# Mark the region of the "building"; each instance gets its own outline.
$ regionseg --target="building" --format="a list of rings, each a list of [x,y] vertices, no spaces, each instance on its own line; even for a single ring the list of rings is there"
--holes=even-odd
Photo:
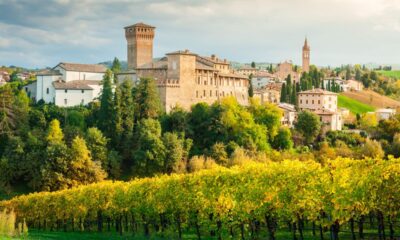
[[[244,66],[246,67],[242,67],[236,70],[237,73],[242,74],[248,76],[252,75],[256,75],[257,74],[259,70],[256,68],[254,68],[250,66]]]
[[[285,61],[277,65],[275,74],[276,78],[281,81],[285,81],[289,74],[291,77],[292,82],[296,82],[294,83],[300,82],[300,74],[297,72],[293,70],[293,65],[291,61]]]
[[[334,84],[338,84],[340,88],[340,90],[344,92],[351,91],[361,91],[363,90],[363,86],[362,82],[352,79],[348,80],[344,80],[339,77],[333,77],[335,78],[330,78],[324,79],[324,87],[325,89],[329,89],[329,84],[333,85]]]
[[[6,71],[0,71],[0,82],[4,83],[10,81],[10,76],[8,72]]]
[[[304,47],[303,45],[302,52],[302,71],[305,72],[309,72],[310,64],[310,48],[307,41],[307,38],[305,38]]]
[[[251,82],[252,84],[254,89],[258,89],[267,86],[267,85],[276,81],[276,79],[275,75],[270,73],[266,71],[260,71],[253,75],[252,76]]]
[[[92,64],[60,63],[52,69],[37,73],[37,80],[34,82],[25,86],[24,88],[30,98],[36,101],[42,100],[46,103],[53,103],[58,106],[67,107],[79,105],[85,105],[91,102],[100,96],[102,86],[101,83],[103,76],[106,71],[106,67],[102,65]]]
[[[152,62],[153,58],[153,41],[155,34],[155,27],[142,23],[138,23],[133,25],[125,27],[125,35],[127,42],[127,49],[128,69],[134,69],[144,64]]]
[[[261,103],[276,103],[276,104],[280,103],[281,90],[280,92],[281,84],[280,87],[276,85],[271,84],[269,85],[262,87],[264,88],[255,89],[254,92],[253,98],[258,99],[259,99]]]
[[[362,91],[363,89],[363,85],[361,81],[358,81],[354,79],[351,79],[346,81],[346,87],[347,91]]]
[[[304,91],[298,93],[298,105],[300,110],[307,110],[315,113],[320,116],[321,121],[325,130],[331,130],[333,131],[342,129],[342,117],[337,107],[337,94],[332,92],[326,91],[322,89],[315,89]]]
[[[281,119],[281,124],[285,126],[287,126],[291,128],[293,127],[297,117],[297,113],[294,105],[286,103],[279,103],[278,106],[282,111],[283,109],[283,115]]]
[[[396,109],[388,108],[381,108],[383,109],[378,109],[375,111],[377,118],[378,121],[382,120],[386,120],[390,118],[396,114]]]
[[[146,77],[153,78],[156,84],[162,105],[167,112],[178,105],[186,109],[199,102],[205,102],[211,104],[219,100],[224,97],[231,96],[235,97],[241,105],[248,105],[248,77],[242,74],[235,73],[226,59],[221,59],[214,55],[209,56],[201,56],[186,50],[168,53],[160,59],[152,60],[152,50],[155,28],[144,23],[140,23],[131,26],[125,27],[125,31],[128,47],[128,66],[132,69],[128,72],[121,72],[117,77],[119,82],[128,79],[135,83],[138,79]]]

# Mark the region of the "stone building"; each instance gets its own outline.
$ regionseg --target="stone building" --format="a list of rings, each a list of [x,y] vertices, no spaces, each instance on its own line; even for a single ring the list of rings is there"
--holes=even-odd
[[[282,84],[280,83],[269,83],[269,84],[261,88],[255,89],[253,98],[258,99],[259,99],[261,103],[266,103],[266,102],[270,103],[274,103],[276,104],[280,103],[281,92]]]
[[[246,67],[242,67],[236,70],[237,73],[242,74],[248,76],[257,74],[259,70],[256,68],[254,68],[250,66],[244,66]]]
[[[337,108],[337,94],[332,92],[326,91],[322,89],[315,89],[304,91],[298,93],[298,106],[300,110],[307,110],[313,112],[319,116],[325,130],[331,130],[333,131],[342,129],[342,117],[340,113]]]
[[[291,76],[291,80],[296,83],[300,81],[300,77],[301,77],[299,73],[293,70],[293,65],[291,61],[285,61],[279,64],[278,65],[275,74],[275,75],[280,81],[284,81],[288,76],[289,75]]]
[[[310,48],[307,41],[307,39],[306,37],[302,51],[302,71],[305,72],[309,72],[310,64]]]
[[[37,74],[37,80],[34,82],[25,86],[24,89],[27,93],[29,97],[35,101],[43,100],[46,103],[53,103],[58,106],[65,107],[80,105],[85,105],[91,102],[100,96],[102,87],[101,82],[106,71],[106,67],[102,65],[92,64],[60,63],[52,69],[41,72]]]
[[[297,112],[295,106],[291,104],[285,103],[279,103],[278,106],[283,112],[283,115],[281,119],[281,124],[285,126],[287,126],[291,128],[294,127],[294,123],[296,120],[297,116]]]
[[[254,89],[262,88],[266,86],[271,83],[275,82],[276,80],[276,79],[275,75],[270,73],[267,71],[258,71],[256,74],[252,75],[251,83],[252,83]]]
[[[155,28],[145,24],[139,23],[125,28],[128,45],[128,65],[132,70],[120,73],[117,77],[119,82],[128,79],[136,83],[138,78],[149,77],[154,79],[157,87],[162,105],[167,112],[177,105],[187,109],[199,102],[204,102],[211,104],[224,97],[230,96],[234,96],[240,104],[247,105],[248,101],[248,86],[249,82],[248,77],[242,74],[238,74],[230,67],[230,63],[225,59],[221,59],[214,55],[207,57],[196,54],[186,50],[167,53],[165,57],[155,60],[149,57],[153,52],[148,48],[154,45],[147,43],[147,41],[153,40]],[[129,31],[146,33],[146,44],[139,44],[144,39],[132,36]],[[142,45],[146,49],[140,49]]]

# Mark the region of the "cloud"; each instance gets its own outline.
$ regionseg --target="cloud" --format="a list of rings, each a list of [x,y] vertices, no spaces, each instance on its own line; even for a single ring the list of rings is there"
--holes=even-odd
[[[278,62],[289,58],[300,64],[300,50],[305,34],[309,38],[312,50],[312,62],[321,65],[336,65],[348,63],[369,62],[396,63],[400,47],[400,2],[393,0],[256,0],[249,1],[241,0],[173,0],[169,1],[155,0],[43,0],[39,1],[25,0],[0,0],[0,65],[21,65],[29,67],[40,67],[56,65],[59,61],[98,62],[111,59],[115,56],[126,59],[126,43],[122,27],[142,21],[156,26],[155,55],[162,56],[169,51],[188,48],[201,54],[215,53],[225,58],[238,61],[257,61]]]

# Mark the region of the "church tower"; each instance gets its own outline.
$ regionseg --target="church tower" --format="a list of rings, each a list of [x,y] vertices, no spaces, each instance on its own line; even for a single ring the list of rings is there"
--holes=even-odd
[[[127,42],[127,56],[128,68],[129,70],[134,69],[144,64],[152,62],[153,58],[153,42],[155,31],[155,27],[142,23],[138,23],[133,25],[125,27],[125,35]]]
[[[303,72],[309,72],[310,62],[310,47],[308,45],[307,38],[305,38],[304,47],[303,45],[302,54],[302,68]]]

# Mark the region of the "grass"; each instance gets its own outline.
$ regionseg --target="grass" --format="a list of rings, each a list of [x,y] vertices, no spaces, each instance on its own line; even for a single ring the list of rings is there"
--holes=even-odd
[[[177,239],[176,235],[167,237],[157,236],[152,235],[148,238],[141,235],[132,235],[132,233],[127,233],[121,236],[115,232],[105,232],[101,233],[95,232],[65,232],[49,231],[45,231],[29,230],[29,236],[24,239],[35,240],[67,240],[72,239],[89,240],[119,240],[124,239],[149,240],[173,239]],[[292,233],[286,230],[282,229],[276,232],[276,240],[287,239],[292,239]],[[311,230],[304,230],[304,240],[310,240],[319,239],[319,232],[316,228],[316,236],[313,236]],[[345,232],[340,232],[339,239],[351,239],[350,231],[346,228]],[[365,237],[369,237],[376,236],[377,232],[375,229],[371,230],[365,229],[364,231]],[[197,239],[196,235],[193,232],[192,234],[184,234],[182,239],[189,240],[193,240]],[[266,233],[263,229],[258,239],[268,239]],[[211,237],[203,235],[201,239],[217,240],[217,237]],[[227,233],[223,235],[222,239],[232,239]],[[324,239],[329,239],[329,232],[324,232]],[[240,239],[237,231],[234,239]],[[245,234],[245,239],[251,239],[249,235]],[[16,238],[0,238],[1,239],[8,239],[12,240]],[[357,235],[357,229],[356,232]]]
[[[341,107],[348,109],[349,109],[349,111],[355,114],[360,114],[368,112],[372,112],[375,111],[375,108],[369,105],[363,103],[356,100],[343,95],[338,95],[338,106]]]
[[[392,71],[386,71],[380,70],[382,71],[377,71],[378,73],[383,75],[384,76],[397,79],[400,79],[400,70]]]

